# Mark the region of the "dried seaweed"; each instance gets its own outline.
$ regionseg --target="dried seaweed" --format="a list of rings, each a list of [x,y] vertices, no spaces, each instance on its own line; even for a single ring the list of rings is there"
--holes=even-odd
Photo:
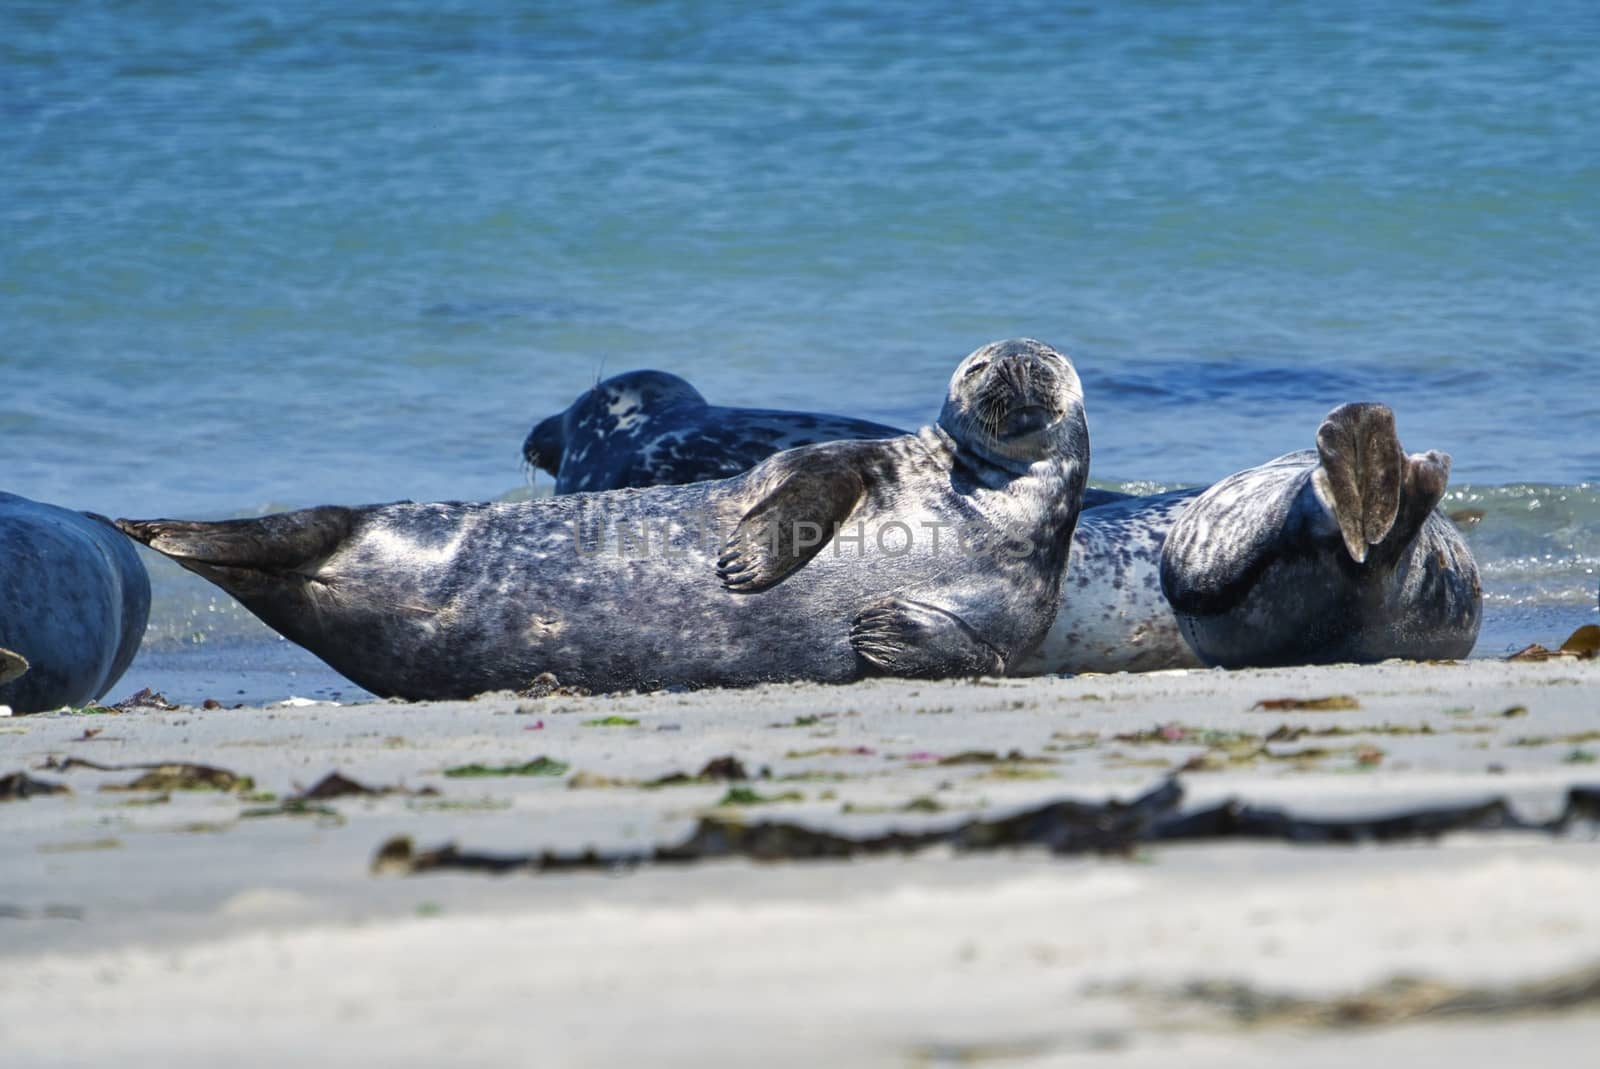
[[[1325,999],[1270,992],[1236,981],[1193,981],[1174,991],[1153,993],[1160,1002],[1171,1004],[1195,1003],[1219,1012],[1240,1026],[1342,1029],[1392,1025],[1422,1019],[1451,1018],[1486,1018],[1569,1011],[1600,1003],[1600,967],[1591,966],[1543,979],[1501,986],[1469,986],[1415,977],[1398,977],[1358,991]],[[1122,993],[1146,994],[1137,987]]]
[[[1536,642],[1508,656],[1509,661],[1544,661],[1554,659],[1593,659],[1600,655],[1600,625],[1589,624],[1578,628],[1563,643],[1559,649],[1551,650]]]
[[[1251,711],[1261,710],[1270,711],[1343,711],[1360,709],[1360,703],[1355,697],[1348,695],[1330,695],[1325,697],[1306,699],[1289,698],[1275,699],[1265,699],[1257,702],[1251,707]]]
[[[451,778],[469,778],[523,776],[563,776],[570,766],[565,762],[542,755],[527,762],[511,765],[491,766],[475,763],[445,769],[442,774]]]
[[[1308,844],[1384,843],[1433,838],[1456,831],[1510,831],[1557,834],[1577,823],[1600,822],[1600,786],[1570,787],[1562,813],[1551,821],[1533,822],[1521,818],[1503,797],[1469,805],[1408,809],[1378,818],[1317,820],[1232,800],[1191,814],[1179,812],[1184,790],[1175,778],[1128,802],[1089,803],[1072,800],[1055,801],[996,819],[975,818],[942,828],[859,836],[777,820],[750,823],[703,817],[685,841],[632,852],[491,854],[464,851],[452,844],[419,853],[404,835],[387,841],[372,861],[374,872],[410,874],[449,870],[501,873],[521,870],[536,873],[588,869],[605,870],[649,864],[682,864],[720,858],[745,858],[758,861],[841,859],[908,853],[939,845],[963,853],[1039,846],[1055,854],[1126,853],[1145,843],[1214,840],[1267,840]]]
[[[41,768],[63,771],[79,767],[99,771],[143,771],[143,775],[126,784],[101,786],[101,791],[141,791],[164,792],[179,790],[247,791],[254,787],[254,779],[222,768],[186,762],[167,762],[108,764],[75,757],[61,759],[47,758]]]
[[[71,793],[70,788],[62,784],[58,784],[33,778],[22,770],[0,777],[0,801],[21,800],[37,796],[56,794]]]
[[[349,796],[379,797],[396,794],[415,796],[437,796],[439,792],[430,786],[415,790],[397,786],[368,786],[345,776],[336,770],[328,774],[312,786],[291,797],[288,801],[296,803],[320,801]]]

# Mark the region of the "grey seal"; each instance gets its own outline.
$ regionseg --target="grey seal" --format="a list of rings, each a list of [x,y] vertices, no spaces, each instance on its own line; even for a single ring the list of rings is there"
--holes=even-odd
[[[1198,496],[1174,523],[1162,547],[1161,584],[1186,639],[1204,663],[1232,667],[1404,659],[1454,659],[1470,654],[1481,624],[1482,589],[1476,564],[1458,529],[1437,509],[1447,486],[1451,457],[1438,451],[1408,455],[1400,444],[1392,412],[1382,404],[1360,403],[1336,407],[1318,428],[1316,449],[1293,453],[1220,481]]]
[[[105,694],[125,672],[142,643],[150,606],[150,583],[134,546],[102,517],[0,492],[0,702],[21,714],[87,703]]]
[[[712,406],[688,381],[667,372],[645,369],[627,372],[597,383],[564,410],[537,423],[523,442],[523,458],[532,467],[554,475],[556,494],[687,483],[729,477],[743,472],[774,453],[799,446],[839,440],[878,439],[902,436],[905,431],[864,420],[805,412]]]
[[[1363,402],[1334,410],[1318,432],[1319,451],[1299,451],[1228,477],[1214,486],[1139,497],[1086,488],[1057,619],[1040,646],[1011,669],[1022,674],[1135,671],[1210,665],[1230,666],[1466,656],[1476,640],[1482,594],[1470,552],[1427,488],[1400,477],[1404,454],[1387,407]],[[567,412],[539,424],[524,451],[532,463],[535,438],[570,446],[561,456],[558,494],[565,478],[605,487],[622,472],[635,485],[712,478],[769,454],[766,435],[798,444],[822,433],[850,433],[852,422],[823,414],[708,406],[689,383],[660,371],[638,371],[616,377],[607,383],[656,383],[660,392],[635,389],[580,398]],[[1361,493],[1306,492],[1306,486],[1350,486],[1352,478],[1398,481],[1410,504],[1385,536],[1384,549],[1369,562],[1339,537],[1361,506]],[[1375,435],[1370,464],[1356,473],[1336,444],[1353,434]],[[621,429],[588,409],[626,413]],[[1431,463],[1447,474],[1449,458],[1430,453]],[[674,448],[683,437],[696,443],[692,451]],[[877,438],[883,429],[871,423],[864,435]],[[760,434],[739,431],[748,421]]]
[[[1040,641],[1052,620],[1090,461],[1079,377],[1067,358],[1040,342],[1024,339],[985,345],[961,362],[950,382],[939,420],[913,435],[818,444],[782,452],[729,479],[502,504],[409,504],[318,508],[254,519],[213,523],[119,520],[120,529],[225,589],[265,622],[376,694],[444,699],[527,685],[542,673],[594,690],[811,680],[838,684],[874,674],[922,677],[999,673]]]

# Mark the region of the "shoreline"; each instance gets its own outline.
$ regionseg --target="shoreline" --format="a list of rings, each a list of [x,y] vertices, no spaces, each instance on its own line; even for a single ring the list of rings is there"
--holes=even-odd
[[[0,722],[0,775],[19,771],[74,792],[1,803],[6,891],[0,1031],[22,1064],[169,1064],[218,1056],[253,1065],[300,1057],[518,1065],[532,1043],[551,1064],[706,1064],[758,1056],[774,1064],[945,1064],[997,1050],[1030,1065],[1076,1054],[1137,1065],[1176,1053],[1192,1064],[1264,1064],[1289,1041],[1330,1059],[1350,1037],[1338,1024],[1243,1026],[1237,1006],[1194,995],[1194,981],[1240,985],[1268,1005],[1356,998],[1406,974],[1491,999],[1600,964],[1600,920],[1590,904],[1600,856],[1591,825],[1559,835],[1476,831],[1383,846],[1338,847],[1235,840],[1141,845],[1129,855],[1055,858],[1038,849],[812,862],[707,861],[615,873],[372,875],[373,858],[394,837],[488,853],[625,851],[680,841],[706,813],[870,836],[1000,816],[1056,799],[1131,799],[1176,773],[1187,812],[1231,798],[1330,820],[1503,797],[1530,820],[1554,816],[1568,787],[1600,784],[1600,662],[1559,659],[936,682],[875,681],[836,688],[804,684],[675,694],[199,709],[21,717]],[[1600,1033],[1600,1016],[1550,1016],[1536,1007],[1519,1016],[1486,1012],[1360,1032],[1374,1052],[1409,1050],[1425,1032],[1460,1065],[1486,1064],[1509,1043],[1573,1043]],[[233,791],[106,791],[142,774],[62,763],[70,757],[110,766],[188,760],[252,778]],[[435,791],[284,803],[334,770],[365,786]],[[726,756],[744,765],[749,781],[643,785]],[[446,768],[526,766],[542,756],[566,766],[556,775],[446,776]],[[1257,701],[1345,697],[1321,712],[1255,708]]]

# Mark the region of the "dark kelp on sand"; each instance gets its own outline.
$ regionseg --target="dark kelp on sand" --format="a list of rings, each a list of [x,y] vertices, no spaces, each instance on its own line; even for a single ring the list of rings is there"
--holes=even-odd
[[[1056,854],[1127,853],[1146,843],[1216,840],[1263,840],[1310,844],[1383,843],[1432,838],[1456,831],[1514,831],[1557,835],[1576,824],[1600,822],[1600,784],[1569,787],[1562,813],[1547,822],[1521,818],[1503,797],[1475,804],[1407,809],[1377,818],[1321,820],[1232,800],[1192,813],[1180,812],[1184,789],[1176,779],[1169,779],[1134,800],[1093,803],[1059,800],[996,819],[974,818],[942,828],[859,836],[776,820],[748,823],[703,816],[686,840],[641,851],[501,854],[464,851],[452,844],[419,853],[408,836],[394,837],[381,846],[371,863],[375,873],[415,874],[450,870],[488,873],[605,870],[651,864],[681,864],[721,858],[746,858],[759,861],[837,859],[908,853],[939,845],[965,853],[1038,846]]]

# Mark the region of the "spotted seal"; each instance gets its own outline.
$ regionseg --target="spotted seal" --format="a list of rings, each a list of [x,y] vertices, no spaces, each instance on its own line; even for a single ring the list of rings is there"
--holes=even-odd
[[[525,463],[554,475],[556,494],[687,483],[729,477],[743,472],[776,452],[820,442],[898,437],[905,431],[864,420],[803,412],[712,406],[688,381],[667,372],[647,369],[626,372],[597,383],[562,412],[537,422],[523,443]]]
[[[21,714],[87,703],[105,694],[127,669],[142,642],[150,605],[150,583],[134,546],[103,518],[7,493],[0,493],[0,703]]]
[[[1318,433],[1319,451],[1300,451],[1230,476],[1208,492],[1198,488],[1140,497],[1088,488],[1074,539],[1060,614],[1040,646],[1013,666],[1015,673],[1138,671],[1214,664],[1224,666],[1466,656],[1475,641],[1481,600],[1475,564],[1457,530],[1432,504],[1400,517],[1387,536],[1386,549],[1369,563],[1332,535],[1342,531],[1361,495],[1304,492],[1306,485],[1335,485],[1331,473],[1349,470],[1334,444],[1353,433],[1377,434],[1384,446],[1360,478],[1396,480],[1402,451],[1389,409],[1372,403],[1336,408]],[[670,434],[700,435],[697,449],[683,453],[657,447],[653,432],[619,433],[596,417],[570,418],[590,403],[587,397],[538,427],[560,426],[579,451],[561,456],[563,476],[606,487],[619,471],[641,484],[711,478],[765,455],[761,436],[732,434],[740,448],[721,454],[717,444],[747,420],[790,442],[810,441],[809,434],[849,432],[851,422],[820,414],[710,407],[684,380],[656,371],[639,371],[608,380],[681,383],[676,392],[632,392],[620,408],[641,427],[675,428]],[[1307,588],[1287,579],[1289,559],[1305,561],[1320,579]],[[1320,614],[1338,609],[1340,639],[1315,624]],[[679,408],[675,397],[690,395],[697,401]],[[1168,553],[1169,532],[1181,532]]]
[[[1481,624],[1482,593],[1477,566],[1458,529],[1437,509],[1447,486],[1451,457],[1438,451],[1408,455],[1400,444],[1392,411],[1380,404],[1360,403],[1336,407],[1318,428],[1315,450],[1295,452],[1223,480],[1204,491],[1175,521],[1161,548],[1161,586],[1186,639],[1204,663],[1226,666],[1375,661],[1388,658],[1451,659],[1469,655]]]
[[[318,508],[254,519],[210,523],[119,520],[120,529],[225,589],[265,622],[374,693],[415,698],[445,698],[525,685],[547,671],[566,684],[601,690],[667,686],[741,685],[774,680],[849,681],[871,674],[923,677],[1000,672],[1039,641],[1053,619],[1090,457],[1079,379],[1067,358],[1040,342],[1025,339],[984,345],[957,366],[938,421],[912,435],[811,445],[779,453],[737,477],[683,485],[571,495],[511,504],[409,504]]]

